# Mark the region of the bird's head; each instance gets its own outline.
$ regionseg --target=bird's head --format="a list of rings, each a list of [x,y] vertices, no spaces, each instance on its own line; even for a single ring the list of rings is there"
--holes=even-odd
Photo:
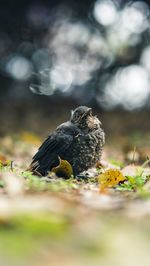
[[[100,125],[100,121],[96,117],[92,115],[92,108],[91,108],[84,106],[79,106],[81,107],[77,107],[73,112],[72,110],[71,117],[71,122],[75,124],[79,127],[82,128],[86,128],[91,129],[95,127],[95,124],[97,127],[98,122],[97,122],[98,120]]]

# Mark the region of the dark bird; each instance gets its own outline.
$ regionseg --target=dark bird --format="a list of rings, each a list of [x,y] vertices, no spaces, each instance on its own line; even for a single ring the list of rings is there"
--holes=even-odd
[[[42,176],[46,176],[51,169],[59,164],[59,157],[64,160],[66,160],[72,165],[74,175],[77,175],[85,170],[94,166],[100,159],[102,150],[105,140],[105,135],[103,130],[101,127],[101,122],[97,117],[92,115],[92,109],[85,106],[81,106],[72,111],[70,120],[58,126],[54,132],[50,134],[40,147],[38,151],[34,156],[31,164],[29,169],[34,173],[38,173]]]

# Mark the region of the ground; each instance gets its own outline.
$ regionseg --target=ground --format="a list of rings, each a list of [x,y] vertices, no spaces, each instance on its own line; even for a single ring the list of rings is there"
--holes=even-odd
[[[88,266],[100,265],[107,266],[114,265],[118,266],[137,265],[149,265],[150,217],[150,179],[149,160],[150,149],[149,145],[150,137],[148,130],[140,131],[134,129],[127,134],[120,133],[106,136],[106,144],[104,148],[101,164],[89,171],[90,178],[75,178],[72,176],[66,180],[58,178],[54,175],[50,178],[40,178],[27,171],[28,166],[34,153],[35,153],[43,138],[43,136],[35,130],[27,131],[24,130],[20,131],[2,134],[0,141],[0,145],[1,149],[0,154],[0,265],[12,265],[16,266],[25,265],[40,265],[45,266],[49,265]],[[108,176],[102,175],[109,169],[109,178],[114,178],[112,169],[116,169],[126,180],[115,183],[106,180],[104,189],[101,189],[102,181]],[[107,120],[107,116],[103,123]]]

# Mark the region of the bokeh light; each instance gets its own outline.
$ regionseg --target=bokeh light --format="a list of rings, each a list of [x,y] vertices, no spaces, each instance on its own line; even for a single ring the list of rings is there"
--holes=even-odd
[[[94,10],[93,11],[95,19],[100,23],[105,26],[112,25],[110,24],[114,23],[117,18],[118,13],[117,12],[116,6],[115,5],[112,1],[108,0],[104,1],[99,0],[97,1],[96,2],[94,6]]]
[[[122,15],[122,21],[123,27],[127,29],[129,32],[138,33],[139,33],[145,30],[148,25],[147,16],[147,14],[145,14],[145,10],[149,10],[148,9],[148,8],[146,9],[146,4],[141,2],[136,2],[138,3],[133,3],[132,5],[128,6],[123,10]]]
[[[150,95],[149,82],[149,76],[147,72],[140,66],[136,65],[132,65],[122,69],[119,69],[116,74],[110,81],[106,86],[103,97],[100,97],[99,100],[103,106],[103,107],[107,109],[111,109],[116,106],[121,105],[126,109],[129,110],[133,110],[137,108],[140,108],[144,106],[148,99],[148,95]]]
[[[25,10],[24,18],[19,30],[12,34],[4,30],[0,30],[0,75],[11,78],[14,83],[8,87],[18,91],[18,82],[31,84],[26,89],[26,93],[28,97],[32,97],[31,91],[35,93],[50,96],[65,97],[70,97],[76,99],[82,104],[94,100],[102,108],[107,109],[120,108],[131,110],[142,108],[147,108],[148,104],[150,89],[150,81],[148,77],[150,69],[150,49],[149,42],[150,10],[148,2],[144,1],[132,1],[98,0],[91,3],[86,10],[86,18],[80,14],[67,2],[63,2],[55,4],[38,2],[31,2]],[[17,94],[8,92],[8,96]],[[75,4],[80,7],[80,2]],[[21,96],[24,97],[24,91]]]
[[[11,58],[10,59],[6,65],[6,71],[15,79],[21,80],[25,80],[29,78],[31,74],[32,69],[32,65],[30,61],[23,57],[18,55],[16,55]]]

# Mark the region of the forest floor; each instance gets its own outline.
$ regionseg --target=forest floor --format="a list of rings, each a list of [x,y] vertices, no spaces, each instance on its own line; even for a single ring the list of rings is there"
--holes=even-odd
[[[32,157],[43,139],[42,134],[24,130],[20,131],[2,134],[0,138],[0,265],[12,266],[33,265],[46,266],[50,265],[59,266],[96,266],[100,265],[107,266],[149,265],[150,261],[149,254],[150,232],[150,164],[149,159],[150,149],[149,145],[150,141],[150,135],[148,131],[143,132],[136,130],[125,134],[109,136],[103,151],[102,164],[89,171],[90,178],[78,179],[72,177],[66,180],[61,178],[57,178],[55,175],[50,178],[40,178],[31,174],[27,169]],[[123,179],[114,181],[114,169]],[[106,178],[103,189],[102,188],[102,182]],[[105,124],[105,118],[102,123]]]

